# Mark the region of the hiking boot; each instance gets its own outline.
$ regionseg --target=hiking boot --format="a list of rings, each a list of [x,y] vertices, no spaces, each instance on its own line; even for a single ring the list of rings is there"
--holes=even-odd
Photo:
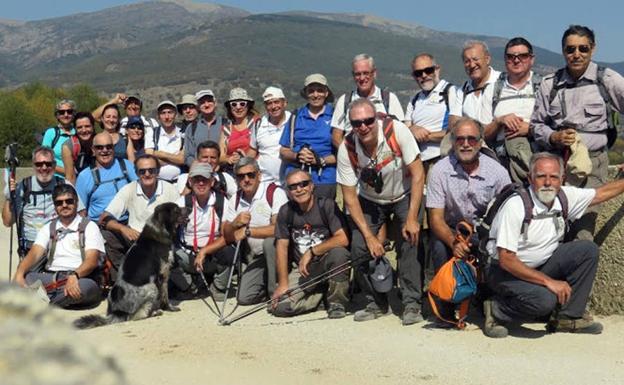
[[[338,319],[343,318],[346,316],[346,312],[345,308],[342,304],[338,303],[330,303],[328,307],[327,314],[328,318],[331,319]]]
[[[216,302],[223,302],[225,299],[225,291],[220,290],[212,283],[209,290],[212,294]]]
[[[483,306],[485,318],[484,327],[484,334],[489,337],[494,338],[502,338],[507,337],[508,331],[506,327],[498,323],[493,314],[492,308],[492,304],[493,304],[491,299],[488,299],[483,302]]]
[[[588,317],[576,319],[553,319],[548,322],[546,329],[551,333],[562,332],[584,334],[601,334],[603,330],[603,326],[601,323],[594,321]]]
[[[376,303],[372,302],[367,305],[365,309],[359,310],[355,312],[354,317],[354,321],[358,322],[367,321],[373,320],[387,314],[387,309],[385,310],[381,309]]]
[[[424,319],[421,312],[420,306],[417,304],[407,304],[403,312],[402,321],[402,325],[405,326],[411,325],[417,323],[422,322]]]

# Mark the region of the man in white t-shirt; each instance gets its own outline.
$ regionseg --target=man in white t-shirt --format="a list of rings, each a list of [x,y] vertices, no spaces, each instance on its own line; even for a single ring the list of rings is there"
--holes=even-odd
[[[367,296],[368,304],[365,309],[357,311],[354,316],[354,321],[368,321],[386,314],[389,308],[387,294],[375,291],[368,277],[369,264],[372,259],[378,259],[384,255],[384,248],[376,235],[383,224],[390,221],[392,215],[402,233],[396,244],[399,263],[399,279],[404,307],[402,324],[407,325],[422,321],[421,308],[422,285],[421,274],[422,270],[417,254],[419,233],[418,212],[423,192],[424,174],[422,163],[419,157],[419,150],[413,135],[403,123],[390,118],[382,120],[377,116],[373,103],[365,98],[354,101],[349,112],[349,119],[354,131],[346,136],[338,151],[337,181],[342,189],[345,205],[354,223],[351,250],[359,286]]]
[[[261,182],[261,174],[258,163],[253,158],[242,157],[235,166],[234,171],[239,187],[238,192],[229,200],[227,210],[224,215],[223,233],[228,243],[241,242],[239,258],[248,265],[239,278],[238,303],[242,305],[248,305],[255,304],[267,299],[267,260],[275,260],[275,245],[274,230],[276,218],[281,206],[289,201],[286,194],[280,187],[273,183]]]
[[[352,102],[360,98],[368,98],[373,104],[377,113],[381,116],[392,115],[398,120],[404,121],[404,113],[400,103],[396,95],[386,89],[382,90],[376,85],[377,70],[375,66],[373,57],[363,53],[355,56],[352,62],[352,74],[356,87],[354,91],[342,95],[337,100],[331,122],[332,132],[332,142],[335,148],[338,148],[345,135],[351,131],[348,113],[349,107]]]
[[[101,291],[96,280],[96,274],[101,255],[105,252],[104,241],[96,224],[81,216],[77,215],[78,196],[74,188],[67,184],[62,184],[55,187],[52,196],[58,218],[39,230],[35,241],[30,250],[18,267],[13,279],[19,285],[25,287],[39,281],[44,285],[51,303],[61,307],[94,305],[101,300]],[[47,257],[42,271],[31,271],[41,259]]]
[[[158,158],[161,164],[159,175],[160,179],[170,182],[175,183],[181,172],[181,167],[184,163],[183,138],[180,128],[175,125],[175,120],[177,108],[175,102],[166,100],[158,104],[157,109],[160,125],[154,129],[153,134],[145,137],[145,153],[152,154]]]
[[[544,152],[534,154],[530,161],[528,196],[524,200],[520,194],[513,195],[501,206],[492,223],[489,242],[487,248],[492,260],[488,275],[488,282],[495,295],[484,302],[485,320],[484,332],[488,336],[496,338],[505,337],[508,332],[505,323],[549,318],[548,331],[597,334],[602,332],[602,324],[593,321],[585,311],[597,269],[599,251],[597,245],[587,239],[563,242],[568,222],[580,218],[588,207],[608,200],[624,192],[624,178],[593,189],[584,189],[563,185],[564,168],[562,159],[556,155]],[[532,205],[530,222],[525,226],[525,200]]]
[[[262,182],[272,182],[281,185],[281,181],[282,161],[279,155],[280,146],[279,142],[283,131],[290,121],[291,113],[286,110],[288,104],[283,91],[279,88],[270,86],[266,89],[262,95],[267,113],[252,129],[250,141],[250,150],[247,155],[257,159],[262,175]]]
[[[500,72],[493,69],[490,65],[491,57],[486,43],[481,41],[472,40],[465,43],[462,53],[462,58],[465,71],[469,78],[464,84],[462,88],[464,98],[462,114],[480,122],[483,124],[482,113],[483,98],[484,90],[492,86],[500,76]]]

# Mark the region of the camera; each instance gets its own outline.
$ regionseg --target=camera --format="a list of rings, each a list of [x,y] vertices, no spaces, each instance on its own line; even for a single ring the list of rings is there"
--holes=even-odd
[[[374,191],[379,194],[382,192],[383,186],[383,179],[381,173],[377,171],[374,167],[367,167],[362,169],[360,177],[365,183],[374,188]]]

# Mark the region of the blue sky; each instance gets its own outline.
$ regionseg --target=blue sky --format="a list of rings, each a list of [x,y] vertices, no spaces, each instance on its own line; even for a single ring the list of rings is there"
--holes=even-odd
[[[569,24],[585,24],[596,32],[598,47],[595,58],[602,61],[624,61],[623,45],[620,41],[622,33],[619,27],[624,20],[623,15],[624,3],[601,0],[568,0],[564,2],[556,2],[529,0],[520,1],[490,0],[476,2],[456,1],[415,1],[373,0],[366,1],[304,0],[276,1],[272,0],[234,0],[217,2],[221,4],[242,8],[254,13],[287,11],[288,10],[307,10],[325,12],[352,12],[372,14],[392,19],[411,22],[439,30],[475,33],[508,37],[523,36],[536,45],[558,52],[561,34]],[[138,2],[130,0],[63,0],[59,1],[41,0],[23,0],[17,1],[5,0],[0,12],[0,18],[23,20],[36,20],[82,12],[94,11],[117,5]]]

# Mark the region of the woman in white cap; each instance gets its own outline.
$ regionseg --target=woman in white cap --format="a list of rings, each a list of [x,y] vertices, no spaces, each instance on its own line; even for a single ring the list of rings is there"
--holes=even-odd
[[[259,121],[260,117],[259,113],[254,109],[254,101],[243,88],[234,88],[230,91],[228,100],[224,104],[227,111],[227,116],[230,121],[223,128],[220,139],[221,157],[220,161],[227,172],[231,171],[234,164],[236,164],[240,158],[245,156],[250,148],[251,128]]]

